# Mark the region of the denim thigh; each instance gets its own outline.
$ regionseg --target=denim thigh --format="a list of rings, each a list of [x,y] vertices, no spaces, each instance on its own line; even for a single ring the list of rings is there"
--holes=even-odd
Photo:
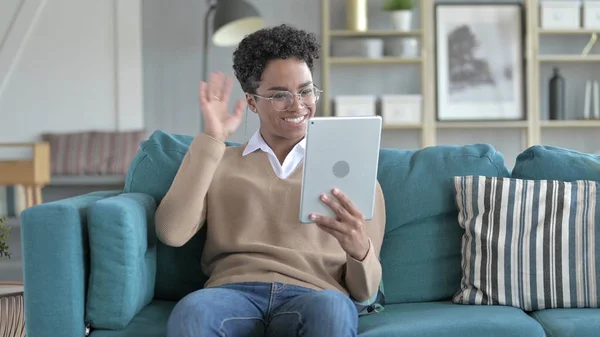
[[[265,311],[268,303],[270,288],[269,284],[251,283],[227,285],[213,288],[202,289],[189,294],[178,302],[170,315],[167,326],[167,337],[210,337],[214,336],[227,337],[263,337],[265,333]]]
[[[355,303],[346,295],[336,290],[313,290],[287,285],[278,293],[272,295],[266,337],[353,337],[357,336],[358,322],[358,313]]]

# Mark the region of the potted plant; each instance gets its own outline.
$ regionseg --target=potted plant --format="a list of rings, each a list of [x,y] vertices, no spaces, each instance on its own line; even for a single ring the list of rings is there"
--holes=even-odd
[[[5,257],[11,258],[9,257],[11,257],[8,244],[9,234],[11,227],[5,224],[6,220],[6,218],[4,217],[0,217],[0,258]]]
[[[383,10],[391,13],[392,23],[395,29],[402,31],[407,31],[411,30],[412,19],[414,6],[414,0],[385,0],[383,7]]]

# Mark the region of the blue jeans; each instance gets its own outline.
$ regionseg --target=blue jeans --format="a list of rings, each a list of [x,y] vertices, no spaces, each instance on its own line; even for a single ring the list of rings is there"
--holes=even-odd
[[[279,283],[262,283],[252,282],[231,284],[199,290],[187,295],[177,303],[169,318],[167,328],[167,337],[210,337],[214,336],[229,337],[289,337],[293,336],[314,337],[348,337],[357,335],[358,312],[354,303],[349,297],[338,291],[328,290],[316,290]]]

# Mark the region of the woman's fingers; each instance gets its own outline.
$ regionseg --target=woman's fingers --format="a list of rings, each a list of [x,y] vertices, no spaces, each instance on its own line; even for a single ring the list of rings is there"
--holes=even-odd
[[[320,215],[314,214],[309,217],[313,221],[319,226],[323,228],[327,228],[331,234],[335,233],[339,234],[343,234],[346,230],[343,224],[335,219]]]
[[[201,106],[203,106],[203,107],[209,102],[208,95],[208,86],[206,82],[202,81],[200,84],[199,89],[199,98]]]
[[[223,85],[221,87],[221,91],[219,95],[224,102],[228,102],[230,98],[230,96],[233,86],[233,82],[232,78],[223,75],[224,79],[223,81]]]
[[[234,108],[234,116],[241,119],[242,115],[243,116],[246,106],[246,101],[242,99],[238,100]]]
[[[203,112],[211,114],[220,118],[227,118],[227,115],[233,116],[237,120],[241,120],[246,106],[246,101],[243,99],[238,100],[235,105],[232,114],[229,113],[228,108],[228,102],[230,98],[233,85],[233,80],[229,77],[225,76],[222,72],[215,72],[210,74],[208,82],[202,81],[199,87],[199,101]]]
[[[222,99],[221,97],[222,85],[223,87],[222,79],[220,73],[211,73],[209,77],[209,101],[219,101]]]
[[[351,219],[351,215],[341,204],[337,202],[332,198],[325,194],[324,194],[320,197],[322,202],[326,204],[337,216],[340,220],[345,221],[347,221]]]
[[[332,189],[332,193],[338,200],[344,209],[350,214],[355,217],[362,218],[363,216],[359,209],[353,204],[353,203],[343,192],[336,188]]]

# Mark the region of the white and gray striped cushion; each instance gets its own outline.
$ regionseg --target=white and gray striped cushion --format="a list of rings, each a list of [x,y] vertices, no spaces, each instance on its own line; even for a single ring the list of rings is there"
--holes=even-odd
[[[454,295],[453,302],[461,304],[506,305],[529,311],[552,308],[599,307],[600,297],[600,203],[600,182],[582,181],[569,182],[473,176],[454,177],[460,226],[465,229],[462,244],[462,271],[461,289]]]

